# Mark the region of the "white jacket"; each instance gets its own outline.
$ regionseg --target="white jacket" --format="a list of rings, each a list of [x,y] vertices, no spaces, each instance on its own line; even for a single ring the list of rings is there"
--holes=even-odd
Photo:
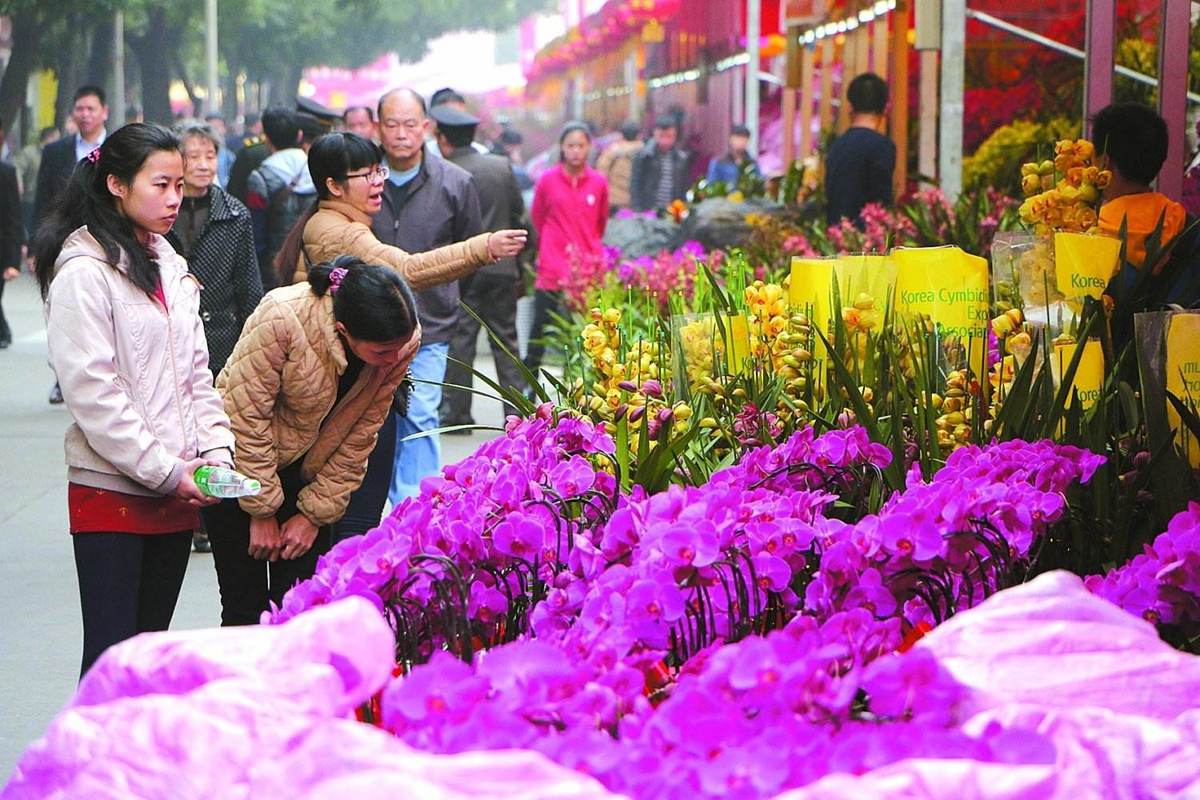
[[[65,449],[69,480],[82,485],[147,496],[172,494],[182,476],[184,461],[201,455],[229,462],[235,440],[208,367],[208,351],[198,310],[200,286],[165,238],[152,234],[149,247],[156,255],[167,308],[133,284],[127,276],[127,258],[123,253],[116,269],[106,261],[102,247],[84,226],[69,235],[57,260],[47,302],[47,323],[50,360],[74,423],[66,432]]]

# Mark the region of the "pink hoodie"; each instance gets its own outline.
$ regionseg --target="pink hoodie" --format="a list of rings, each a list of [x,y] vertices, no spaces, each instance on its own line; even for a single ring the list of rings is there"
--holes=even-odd
[[[569,177],[560,163],[544,173],[537,184],[531,211],[532,221],[539,234],[539,250],[536,288],[553,291],[562,289],[570,274],[569,247],[582,254],[599,255],[602,249],[601,239],[607,223],[609,207],[607,182],[602,174],[588,166],[579,178]]]

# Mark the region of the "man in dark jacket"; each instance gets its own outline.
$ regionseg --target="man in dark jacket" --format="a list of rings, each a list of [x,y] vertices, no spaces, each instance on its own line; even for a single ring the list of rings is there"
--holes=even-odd
[[[100,147],[106,138],[105,124],[108,117],[108,109],[103,89],[95,86],[82,86],[75,92],[72,116],[77,128],[77,134],[64,137],[44,147],[38,174],[33,217],[33,225],[36,230],[53,201],[65,187],[77,163],[96,149]],[[63,397],[57,381],[52,387],[49,394],[49,402],[56,405],[63,403]]]
[[[76,134],[64,137],[44,147],[38,174],[34,206],[34,223],[35,229],[44,216],[53,200],[64,188],[77,162],[101,146],[106,137],[105,125],[108,114],[104,91],[97,86],[82,86],[75,92],[72,117],[78,129]]]
[[[423,140],[431,127],[423,97],[409,89],[395,89],[382,96],[378,109],[381,142],[390,172],[385,187],[382,208],[374,218],[372,228],[378,240],[414,254],[466,239],[483,231],[478,191],[471,174],[442,158],[426,157]],[[441,386],[445,376],[449,346],[457,323],[459,294],[457,281],[417,292],[419,318],[422,329],[422,344],[409,370],[415,384],[408,402],[407,415],[397,418],[395,466],[391,495],[393,504],[418,492],[420,480],[437,472],[440,466],[440,444],[436,436],[426,436],[403,442],[410,435],[435,429],[440,425]]]
[[[281,127],[295,122],[295,112],[285,107],[277,106],[266,109],[255,123],[258,132],[254,133],[248,124],[248,134],[237,151],[227,185],[224,187],[229,194],[244,204],[248,201],[250,176],[277,148],[272,147],[266,132],[269,127],[278,131]]]
[[[478,188],[483,231],[496,231],[521,227],[524,205],[513,169],[505,156],[478,153],[472,145],[479,119],[450,105],[433,107],[429,115],[437,122],[437,143],[443,157],[471,174]],[[475,312],[514,355],[518,353],[515,319],[521,278],[516,258],[504,258],[459,281],[460,302]],[[445,384],[473,387],[473,373],[466,366],[474,363],[480,324],[470,313],[460,307],[450,344]],[[441,403],[441,423],[443,427],[475,424],[470,414],[473,393],[463,390],[446,389]],[[490,342],[499,384],[523,390],[524,382],[518,364],[494,342]],[[515,414],[515,409],[506,405],[505,414]]]
[[[19,188],[16,168],[9,164],[0,162],[0,301],[3,296],[4,284],[18,275],[21,261],[21,247],[24,241]],[[0,349],[7,348],[11,343],[13,335],[0,305]],[[4,134],[0,128],[0,146],[3,146]]]
[[[226,187],[226,191],[241,203],[247,200],[249,175],[272,153],[263,133],[246,135],[238,145]],[[264,120],[271,112],[290,113],[285,109],[268,109],[263,115]]]
[[[666,209],[674,200],[683,198],[688,185],[689,161],[688,155],[678,148],[678,123],[676,117],[665,114],[656,121],[653,138],[634,158],[631,178],[630,199],[632,208],[640,211]]]

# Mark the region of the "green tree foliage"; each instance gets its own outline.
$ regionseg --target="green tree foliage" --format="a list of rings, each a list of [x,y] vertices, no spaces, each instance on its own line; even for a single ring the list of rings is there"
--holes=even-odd
[[[404,0],[219,0],[219,44],[226,95],[231,97],[234,77],[244,72],[249,80],[269,83],[274,100],[283,102],[294,96],[303,68],[318,65],[359,67],[392,50],[408,61],[421,58],[431,38],[456,30],[502,30],[532,13],[553,7],[553,0]],[[190,86],[204,80],[204,3],[173,0],[94,0],[85,4],[70,0],[0,0],[0,15],[11,16],[14,31],[12,56],[0,81],[0,119],[8,127],[24,104],[27,79],[36,69],[51,68],[63,79],[68,94],[79,81],[111,84],[111,18],[115,8],[124,11],[126,42],[131,63],[138,66],[128,92],[130,101],[141,100],[147,120],[170,120],[168,88],[172,79],[182,79]]]
[[[468,29],[499,30],[514,24],[527,15],[553,5],[551,0],[500,0],[481,4],[476,0],[327,0],[323,2],[297,3],[293,0],[228,0],[222,3],[219,36],[221,54],[230,76],[244,71],[250,80],[270,80],[276,101],[286,100],[295,92],[303,67],[317,65],[356,67],[369,63],[385,52],[396,51],[403,60],[417,60],[425,54],[428,41],[445,32]]]

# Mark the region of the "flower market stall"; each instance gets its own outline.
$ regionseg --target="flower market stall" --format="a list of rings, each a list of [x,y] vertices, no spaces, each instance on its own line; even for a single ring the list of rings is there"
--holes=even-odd
[[[388,793],[441,798],[1037,798],[1190,796],[1200,792],[1200,418],[1196,312],[1139,313],[1127,343],[1115,321],[1127,298],[1107,288],[1133,250],[1098,229],[1097,192],[1110,179],[1087,140],[1061,139],[1048,159],[1020,166],[1022,201],[982,188],[952,201],[928,191],[864,213],[864,228],[819,226],[775,211],[751,214],[743,247],[717,249],[692,241],[635,258],[616,251],[576,264],[568,312],[550,336],[563,370],[529,376],[535,398],[489,384],[520,412],[472,455],[426,480],[373,531],[338,544],[253,630],[149,635],[113,648],[84,679],[76,697],[25,755],[1,797],[244,796],[326,798]],[[1138,256],[1154,265],[1163,242],[1147,237]],[[668,224],[684,227],[695,206],[680,204]]]

